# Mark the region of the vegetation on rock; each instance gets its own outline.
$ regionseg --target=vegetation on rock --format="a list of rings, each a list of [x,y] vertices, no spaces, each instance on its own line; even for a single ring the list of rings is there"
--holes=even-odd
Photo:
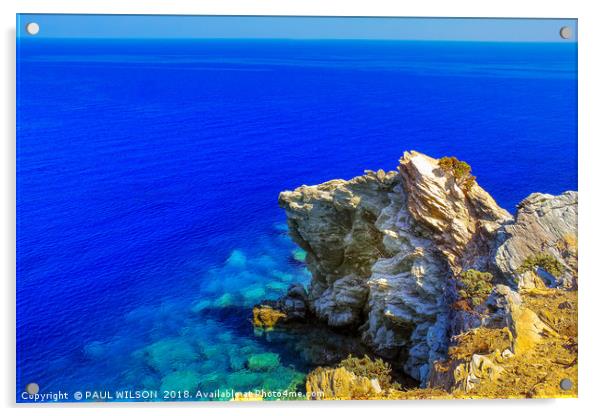
[[[490,273],[477,271],[478,270],[470,269],[461,273],[457,278],[458,294],[461,300],[469,302],[473,308],[485,301],[493,289],[492,281],[494,276]]]
[[[492,353],[496,350],[501,351],[512,348],[512,335],[507,327],[501,328],[491,328],[479,327],[479,328],[463,333],[454,338],[455,345],[449,347],[449,357],[454,360],[463,359],[470,359],[474,353],[484,355]]]
[[[576,397],[578,387],[577,328],[577,291],[567,291],[559,289],[534,289],[521,291],[524,307],[533,311],[548,325],[554,330],[558,332],[559,336],[544,336],[539,343],[523,353],[514,356],[503,363],[504,372],[498,382],[483,382],[470,392],[471,397],[547,397]],[[570,379],[574,385],[568,390],[562,390],[559,386],[562,379]],[[567,308],[565,304],[570,304],[574,308]]]
[[[464,191],[469,191],[475,183],[475,177],[471,173],[471,166],[467,163],[456,158],[457,157],[443,157],[439,160],[438,164],[441,169],[448,173],[453,175],[453,176],[460,185]]]
[[[536,268],[540,268],[544,270],[548,273],[557,278],[561,276],[564,271],[564,267],[556,258],[549,254],[545,253],[539,253],[539,254],[528,256],[517,270],[518,273],[524,273],[528,271],[536,272]]]
[[[556,242],[555,247],[558,251],[563,261],[566,265],[569,271],[577,278],[578,260],[578,245],[577,236],[572,233],[567,233],[560,239]]]
[[[366,355],[360,358],[349,355],[347,358],[341,361],[340,366],[360,377],[365,377],[369,379],[377,379],[381,388],[386,389],[393,387],[391,372],[392,371],[391,366],[380,358],[373,360]]]

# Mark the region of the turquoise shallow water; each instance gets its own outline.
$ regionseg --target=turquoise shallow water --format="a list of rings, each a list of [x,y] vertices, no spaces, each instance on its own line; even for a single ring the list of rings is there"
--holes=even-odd
[[[253,304],[262,299],[278,297],[290,282],[308,282],[308,273],[292,253],[295,247],[286,235],[284,215],[276,204],[279,191],[362,174],[364,169],[394,169],[404,150],[415,149],[436,157],[454,155],[470,163],[479,182],[504,207],[512,211],[517,203],[533,191],[556,193],[577,188],[576,45],[450,42],[272,41],[43,41],[37,42],[22,38],[18,44],[17,156],[17,392],[34,380],[43,391],[199,387],[206,391],[215,388],[285,388],[300,382],[308,367],[307,357],[292,344],[274,337],[256,336],[249,321]],[[266,364],[249,370],[248,358],[270,352],[279,356],[259,356]]]
[[[307,284],[310,276],[300,260],[304,253],[295,247],[286,234],[286,224],[274,224],[270,233],[244,249],[235,249],[220,263],[210,269],[198,269],[197,284],[177,297],[166,297],[132,308],[120,317],[119,328],[108,337],[99,334],[83,344],[74,353],[46,363],[54,376],[59,371],[69,371],[69,375],[59,380],[49,380],[48,389],[65,389],[65,380],[72,380],[73,386],[79,390],[84,386],[90,390],[137,389],[164,391],[198,391],[207,395],[223,394],[222,399],[229,399],[230,390],[245,392],[263,388],[267,391],[304,390],[304,376],[309,366],[300,357],[285,350],[282,343],[267,342],[264,334],[254,334],[250,320],[252,306],[265,299],[275,299],[284,294],[291,283]],[[268,363],[250,368],[249,361],[269,358]],[[200,266],[193,262],[187,266],[191,271]],[[211,396],[202,399],[220,399]]]

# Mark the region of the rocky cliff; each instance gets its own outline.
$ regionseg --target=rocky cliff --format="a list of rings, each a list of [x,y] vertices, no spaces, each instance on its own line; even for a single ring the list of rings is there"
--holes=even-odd
[[[491,295],[490,305],[504,293],[525,285],[533,287],[540,285],[568,288],[576,286],[576,244],[577,194],[571,191],[559,196],[533,194],[521,203],[515,218],[498,206],[491,196],[476,183],[465,163],[453,158],[437,160],[417,152],[405,152],[396,172],[371,171],[350,180],[334,180],[315,186],[304,186],[280,193],[279,204],[286,212],[290,234],[295,242],[307,252],[306,264],[313,275],[305,302],[313,315],[333,327],[350,328],[360,333],[362,341],[380,356],[402,365],[406,372],[424,385],[437,379],[433,366],[448,359],[450,346],[454,345],[454,337],[481,326],[504,327],[515,325],[522,313],[514,303],[506,301],[497,309],[475,300],[461,302],[459,278],[466,270],[477,270],[507,285]],[[537,323],[536,332],[545,328]],[[488,284],[477,285],[481,289]]]
[[[512,218],[476,183],[466,192],[455,177],[438,166],[438,161],[417,152],[408,152],[401,160],[397,172],[370,171],[349,181],[336,180],[315,186],[303,186],[291,192],[281,192],[279,202],[286,211],[290,233],[295,242],[307,251],[307,265],[313,277],[309,290],[310,307],[318,317],[335,326],[355,325],[361,328],[363,339],[381,355],[391,359],[405,360],[405,370],[416,379],[426,380],[431,362],[446,355],[449,336],[450,282],[454,273],[465,267],[481,267],[487,264],[495,230]]]

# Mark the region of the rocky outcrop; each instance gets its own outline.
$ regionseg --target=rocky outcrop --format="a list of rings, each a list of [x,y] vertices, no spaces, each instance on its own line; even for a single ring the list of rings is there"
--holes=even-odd
[[[494,263],[498,270],[510,281],[515,280],[523,287],[534,287],[538,284],[531,274],[522,275],[517,271],[527,258],[542,253],[550,254],[564,265],[565,271],[558,279],[558,285],[570,287],[575,284],[574,279],[577,274],[577,219],[578,197],[577,192],[568,191],[558,196],[538,193],[531,194],[519,204],[515,220],[499,229],[497,240],[497,247],[494,254]],[[545,279],[552,277],[543,275]]]
[[[429,363],[445,354],[449,336],[449,282],[454,272],[469,265],[476,267],[487,263],[493,232],[511,218],[477,183],[465,192],[452,175],[439,168],[437,160],[417,152],[406,152],[397,171],[366,171],[365,175],[348,180],[334,180],[315,186],[304,186],[280,194],[279,202],[286,212],[291,236],[307,253],[306,263],[313,276],[309,290],[309,305],[315,315],[330,325],[359,327],[364,341],[380,354],[391,359],[404,356],[406,371],[418,380],[425,380],[429,369]]]
[[[294,284],[289,287],[286,295],[275,301],[265,301],[253,308],[253,326],[258,330],[273,330],[276,326],[288,323],[292,321],[299,321],[305,319],[307,311],[307,295],[305,289],[300,284]]]
[[[429,238],[436,244],[439,251],[445,256],[450,267],[456,272],[468,267],[480,269],[487,267],[494,233],[498,230],[501,224],[512,219],[510,214],[498,206],[491,196],[477,184],[467,189],[461,186],[453,175],[440,168],[437,160],[415,152],[405,153],[400,162],[399,172],[407,199],[407,209],[413,219],[428,229]]]
[[[332,326],[342,326],[358,324],[368,293],[367,279],[371,274],[371,267],[378,258],[389,257],[383,241],[384,233],[377,228],[376,221],[381,212],[390,204],[389,194],[397,184],[397,176],[394,172],[369,172],[364,176],[355,178],[349,181],[335,180],[316,186],[303,186],[292,192],[281,192],[279,200],[280,205],[286,209],[290,234],[294,240],[298,244],[307,252],[306,263],[312,274],[312,281],[309,291],[310,304],[317,316],[325,320]]]
[[[308,313],[332,327],[351,329],[372,351],[394,363],[401,364],[406,373],[425,385],[430,382],[432,387],[463,385],[465,390],[473,388],[482,379],[494,380],[502,373],[500,361],[537,345],[543,336],[554,336],[554,330],[528,308],[522,306],[514,282],[519,281],[519,288],[549,286],[545,274],[551,272],[532,260],[543,253],[561,261],[563,275],[557,278],[558,287],[576,287],[577,257],[576,240],[577,192],[567,192],[559,196],[533,194],[519,205],[516,218],[500,207],[470,176],[470,184],[434,159],[418,152],[405,152],[397,171],[369,171],[350,180],[334,180],[318,185],[301,187],[280,193],[279,203],[286,213],[290,235],[297,244],[307,252],[306,264],[312,275],[306,301]],[[458,299],[458,276],[470,269],[493,273],[499,284],[486,302],[463,302]],[[476,352],[450,361],[449,347],[456,344],[459,336],[479,332],[509,337],[511,344],[485,353]],[[313,380],[323,387],[332,381],[334,371],[325,379]],[[524,266],[527,259],[536,265],[527,271]],[[437,370],[435,364],[448,368]],[[523,284],[530,278],[532,285]]]

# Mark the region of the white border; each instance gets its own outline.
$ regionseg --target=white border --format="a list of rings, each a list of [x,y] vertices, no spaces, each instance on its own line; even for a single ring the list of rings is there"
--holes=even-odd
[[[598,408],[596,400],[599,395],[601,369],[600,302],[602,275],[599,271],[599,240],[602,235],[598,213],[601,209],[600,184],[601,99],[600,76],[602,69],[600,55],[602,36],[601,16],[593,1],[517,0],[478,1],[474,0],[422,0],[418,1],[348,0],[139,0],[135,1],[115,0],[4,0],[0,2],[3,30],[1,65],[3,87],[0,114],[3,134],[1,171],[2,179],[1,229],[2,233],[1,248],[4,287],[2,305],[4,309],[1,331],[2,365],[0,379],[1,406],[9,408],[6,414],[34,412],[47,415],[75,415],[88,414],[126,413],[164,416],[166,412],[176,412],[180,415],[216,414],[225,412],[242,413],[246,415],[328,413],[364,414],[368,412],[399,413],[419,412],[426,415],[473,414],[504,415],[526,412],[544,412],[551,415],[575,414]],[[14,67],[15,17],[16,12],[25,13],[211,14],[373,16],[482,17],[546,17],[579,19],[579,104],[580,282],[579,305],[580,358],[579,400],[422,401],[416,402],[246,403],[223,404],[201,403],[96,405],[92,406],[70,405],[35,407],[14,405],[15,315],[15,203],[15,71]]]

